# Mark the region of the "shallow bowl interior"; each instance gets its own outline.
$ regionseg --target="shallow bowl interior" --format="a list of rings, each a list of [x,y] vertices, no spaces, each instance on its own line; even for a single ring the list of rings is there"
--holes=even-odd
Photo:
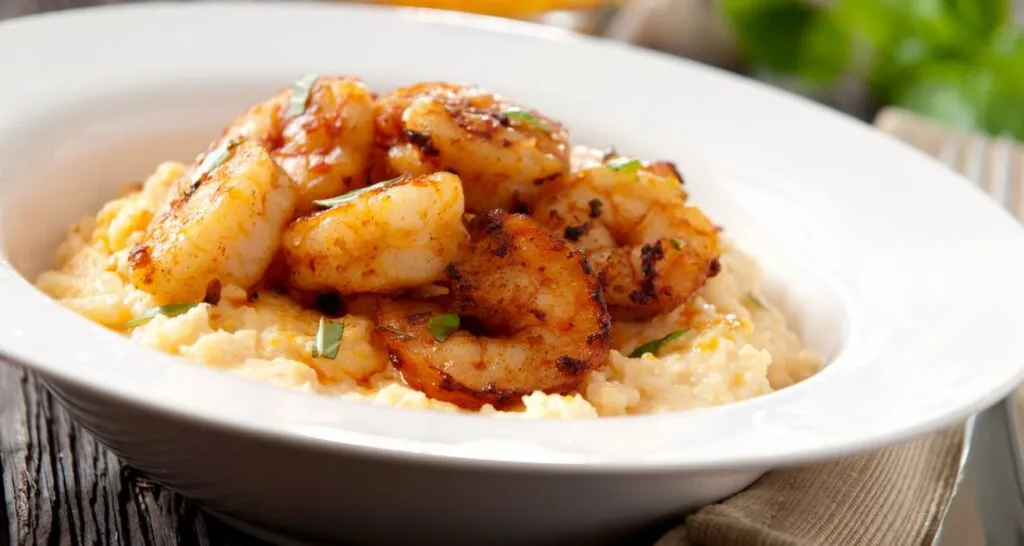
[[[0,351],[52,375],[165,411],[299,441],[409,455],[526,464],[587,465],[590,469],[668,465],[688,468],[786,463],[865,449],[949,423],[994,400],[1020,380],[1024,343],[1009,320],[1024,297],[1024,237],[1014,222],[950,172],[860,124],[806,102],[692,63],[531,26],[428,12],[346,8],[347,32],[335,33],[327,7],[205,7],[200,10],[151,6],[152,18],[122,26],[116,17],[91,20],[99,39],[75,51],[42,47],[37,55],[0,58],[2,72],[19,75],[0,94],[0,248],[7,263],[0,270],[0,296],[25,315],[0,314]],[[544,423],[396,410],[284,391],[251,383],[135,346],[57,306],[25,282],[53,263],[53,251],[70,223],[98,208],[129,181],[142,179],[163,159],[191,160],[240,111],[307,72],[357,74],[378,92],[426,79],[474,82],[509,96],[567,123],[575,142],[678,163],[692,198],[744,249],[762,261],[770,294],[794,322],[810,348],[823,354],[831,365],[810,380],[766,397],[721,407],[660,416]],[[243,54],[216,55],[226,36],[244,36],[273,22],[307,30],[290,38],[288,49],[266,42],[247,43]],[[8,25],[0,35],[0,50],[12,50],[35,32],[28,22]],[[173,28],[192,28],[191,39],[153,46]],[[61,332],[62,344],[51,343],[45,329]],[[965,219],[949,230],[953,213]],[[383,28],[394,39],[378,40]]]

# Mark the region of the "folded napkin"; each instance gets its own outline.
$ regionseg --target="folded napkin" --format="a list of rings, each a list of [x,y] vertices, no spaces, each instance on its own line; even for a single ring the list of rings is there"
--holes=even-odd
[[[770,546],[865,545],[934,545],[955,492],[964,462],[965,448],[965,427],[961,425],[873,452],[830,462],[770,472],[745,490],[719,503],[707,506],[686,518],[685,522],[660,538],[654,546],[715,546],[738,545]],[[948,153],[950,130],[901,111],[887,110],[877,118],[876,126],[933,155]],[[956,166],[967,171],[973,162],[967,161]],[[984,139],[978,135],[958,135],[973,139]]]
[[[827,545],[930,545],[935,540],[956,485],[961,465],[964,437],[963,426],[953,428],[871,453],[799,468],[771,471],[744,491],[718,504],[707,506],[686,519],[685,524],[670,531],[657,542],[655,546],[706,546],[729,545],[790,546]]]

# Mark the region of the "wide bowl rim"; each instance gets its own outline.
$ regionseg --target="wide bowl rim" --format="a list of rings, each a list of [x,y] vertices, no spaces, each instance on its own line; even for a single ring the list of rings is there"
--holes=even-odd
[[[817,387],[798,385],[771,395],[738,403],[680,413],[593,420],[526,421],[412,411],[312,396],[257,384],[129,344],[104,328],[83,322],[37,291],[4,257],[0,272],[0,294],[16,309],[33,309],[29,319],[7,312],[0,314],[0,355],[54,379],[102,393],[120,401],[205,424],[322,449],[338,449],[423,462],[551,471],[596,472],[674,471],[773,466],[832,457],[876,447],[953,424],[995,402],[1024,379],[1024,366],[1008,364],[1024,354],[1024,341],[1008,339],[1001,355],[991,354],[999,366],[984,383],[951,401],[932,397],[936,405],[903,420],[863,426],[846,435],[815,441],[814,436],[841,422],[810,421],[806,399]],[[159,2],[80,9],[0,22],[0,50],[8,43],[31,48],[30,41],[80,28],[124,28],[142,22],[173,17],[196,23],[216,16],[261,21],[282,18],[354,18],[368,24],[401,24],[403,29],[441,29],[464,33],[478,40],[536,44],[645,63],[681,73],[703,85],[714,86],[783,106],[802,117],[796,123],[844,134],[868,150],[920,176],[933,177],[936,191],[983,219],[994,240],[989,249],[997,263],[1009,271],[1024,272],[1024,234],[1013,219],[954,174],[918,152],[851,119],[806,100],[707,66],[646,50],[528,23],[475,15],[419,9],[275,2],[256,4],[221,2],[183,5]],[[665,451],[651,454],[589,441],[597,436],[626,437],[637,429],[661,436]],[[699,453],[688,450],[689,440],[663,437],[674,430],[707,430],[736,426],[728,439],[715,439]],[[35,325],[53,325],[75,341],[75,355],[62,354]],[[1008,315],[1012,303],[1024,300],[1024,291],[1012,288],[1004,301],[991,306]],[[26,99],[17,86],[0,90],[0,103],[13,104]],[[229,394],[232,404],[215,403],[202,397],[213,392]],[[17,74],[15,61],[0,59],[0,69]],[[183,385],[201,385],[201,393],[188,393]],[[115,373],[142,359],[146,365]],[[414,430],[435,430],[437,435],[412,434]],[[846,415],[842,424],[853,425],[853,415]],[[0,157],[0,188],[5,173]],[[1011,251],[996,257],[994,248]],[[278,408],[274,415],[259,405]],[[787,411],[799,417],[787,422]],[[724,446],[715,452],[714,441]]]

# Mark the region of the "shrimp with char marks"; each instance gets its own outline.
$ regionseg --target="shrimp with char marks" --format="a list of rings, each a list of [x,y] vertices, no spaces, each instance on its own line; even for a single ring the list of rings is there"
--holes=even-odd
[[[428,284],[443,278],[444,269],[456,256],[467,235],[463,222],[464,200],[462,185],[458,177],[450,173],[441,172],[421,177],[402,177],[353,192],[325,203],[337,203],[331,208],[296,219],[286,230],[282,245],[284,261],[289,271],[291,285],[302,290],[333,290],[345,295],[364,292],[389,293]]]
[[[476,215],[468,223],[470,241],[445,272],[451,288],[450,301],[383,299],[378,304],[377,335],[388,352],[390,360],[408,384],[434,398],[450,402],[470,410],[489,404],[501,409],[521,405],[523,396],[536,391],[555,393],[571,391],[587,372],[603,366],[609,353],[611,323],[601,293],[600,284],[581,253],[526,216],[495,210]],[[456,331],[441,342],[427,329],[431,318],[449,312],[481,323],[488,335],[477,335],[466,329]]]
[[[375,106],[377,144],[385,148],[388,167],[395,173],[418,174],[447,170],[457,173],[465,184],[467,210],[474,212],[495,208],[511,210],[530,205],[543,185],[559,181],[568,174],[570,153],[567,133],[561,124],[536,112],[522,109],[505,98],[475,86],[429,82],[401,89],[378,99]]]
[[[373,147],[373,94],[362,82],[354,78],[335,76],[307,77],[252,108],[236,120],[225,130],[221,142],[242,138],[259,142],[295,181],[298,188],[297,212],[307,212],[316,208],[312,201],[331,197],[366,185]]]
[[[672,165],[664,162],[648,164],[608,156],[603,163],[586,163],[565,182],[547,187],[534,209],[534,217],[542,224],[557,231],[573,244],[586,251],[591,264],[601,276],[608,307],[614,319],[643,320],[671,310],[683,303],[719,270],[717,228],[695,207],[687,205],[681,179]]]
[[[293,214],[296,198],[295,184],[260,145],[250,142],[231,142],[213,150],[180,176],[176,183],[186,189],[170,201],[148,226],[145,239],[131,249],[128,257],[129,277],[134,285],[166,302],[189,302],[203,299],[212,281],[249,288],[260,279],[278,249],[282,232]]]

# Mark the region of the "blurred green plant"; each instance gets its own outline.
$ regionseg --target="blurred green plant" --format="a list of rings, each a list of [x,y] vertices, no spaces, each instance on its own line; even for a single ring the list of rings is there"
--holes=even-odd
[[[722,0],[722,8],[735,33],[740,53],[746,66],[799,81],[805,88],[823,90],[850,75],[864,79],[876,104],[900,106],[947,123],[996,134],[1009,134],[1024,140],[1024,34],[1012,23],[1010,0]]]

